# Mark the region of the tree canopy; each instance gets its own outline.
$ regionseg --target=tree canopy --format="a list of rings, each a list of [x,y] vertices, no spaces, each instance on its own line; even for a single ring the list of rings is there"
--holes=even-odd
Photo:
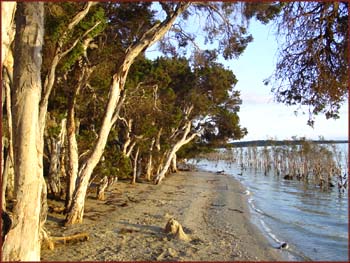
[[[338,118],[340,105],[347,100],[349,76],[349,36],[348,2],[276,2],[274,3],[255,3],[247,4],[245,12],[248,17],[254,16],[263,23],[271,22],[276,26],[278,38],[282,40],[279,47],[278,60],[275,71],[272,77],[266,80],[266,84],[272,82],[273,88],[277,101],[291,105],[307,105],[309,109],[309,125],[314,124],[314,115],[321,113],[325,114],[326,118]]]

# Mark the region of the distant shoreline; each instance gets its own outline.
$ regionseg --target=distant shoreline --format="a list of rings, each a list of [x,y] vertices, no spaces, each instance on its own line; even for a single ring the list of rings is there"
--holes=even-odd
[[[261,146],[275,146],[294,145],[300,145],[305,142],[310,142],[320,144],[336,144],[349,143],[349,141],[347,140],[253,140],[251,141],[245,141],[235,142],[227,144],[227,146],[240,147]]]

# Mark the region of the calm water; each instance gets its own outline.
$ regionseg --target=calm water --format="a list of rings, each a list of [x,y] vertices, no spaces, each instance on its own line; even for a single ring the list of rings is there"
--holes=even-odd
[[[247,169],[241,174],[240,168],[233,164],[229,164],[224,161],[210,161],[201,159],[199,160],[191,160],[198,168],[213,172],[221,170],[239,180],[247,189],[248,200],[252,214],[252,220],[263,232],[268,238],[272,246],[276,247],[286,241],[289,245],[287,256],[291,260],[336,261],[348,261],[348,192],[340,197],[336,188],[329,192],[323,192],[310,185],[306,185],[301,182],[288,180],[269,174],[266,176],[262,173]]]

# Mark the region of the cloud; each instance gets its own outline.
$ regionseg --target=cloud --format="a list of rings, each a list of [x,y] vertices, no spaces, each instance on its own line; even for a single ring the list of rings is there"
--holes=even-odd
[[[249,105],[266,104],[270,104],[273,100],[273,99],[272,95],[261,94],[257,93],[249,92],[241,92],[241,98],[243,102],[243,105]]]

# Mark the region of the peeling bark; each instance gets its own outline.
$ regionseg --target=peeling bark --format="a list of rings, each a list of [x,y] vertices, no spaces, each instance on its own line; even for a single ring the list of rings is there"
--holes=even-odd
[[[14,187],[14,172],[13,149],[13,131],[12,133],[13,128],[11,102],[11,87],[13,80],[13,61],[12,52],[8,52],[7,56],[10,57],[12,62],[7,64],[4,68],[5,70],[4,78],[4,82],[3,86],[5,90],[5,94],[6,108],[8,130],[7,151],[7,155],[4,154],[3,158],[4,162],[4,168],[2,171],[2,208],[5,212],[6,208],[6,195],[8,199],[13,199],[15,190]]]
[[[16,8],[17,3],[14,1],[10,1],[8,2],[2,2],[1,5],[1,17],[2,15],[1,24],[1,35],[2,41],[1,56],[2,60],[1,63],[2,65],[6,65],[7,56],[10,50],[10,47],[14,39],[15,33],[15,25],[14,21]]]
[[[2,254],[2,261],[40,261],[40,216],[42,185],[43,176],[42,173],[42,167],[38,166],[41,155],[38,151],[38,141],[41,139],[38,132],[39,125],[38,121],[39,111],[38,107],[41,95],[41,82],[40,73],[42,61],[41,54],[44,32],[44,2],[20,2],[17,4],[16,21],[15,52],[13,96],[13,106],[14,158],[16,194],[16,202],[13,212],[13,223],[12,228],[5,237]]]

